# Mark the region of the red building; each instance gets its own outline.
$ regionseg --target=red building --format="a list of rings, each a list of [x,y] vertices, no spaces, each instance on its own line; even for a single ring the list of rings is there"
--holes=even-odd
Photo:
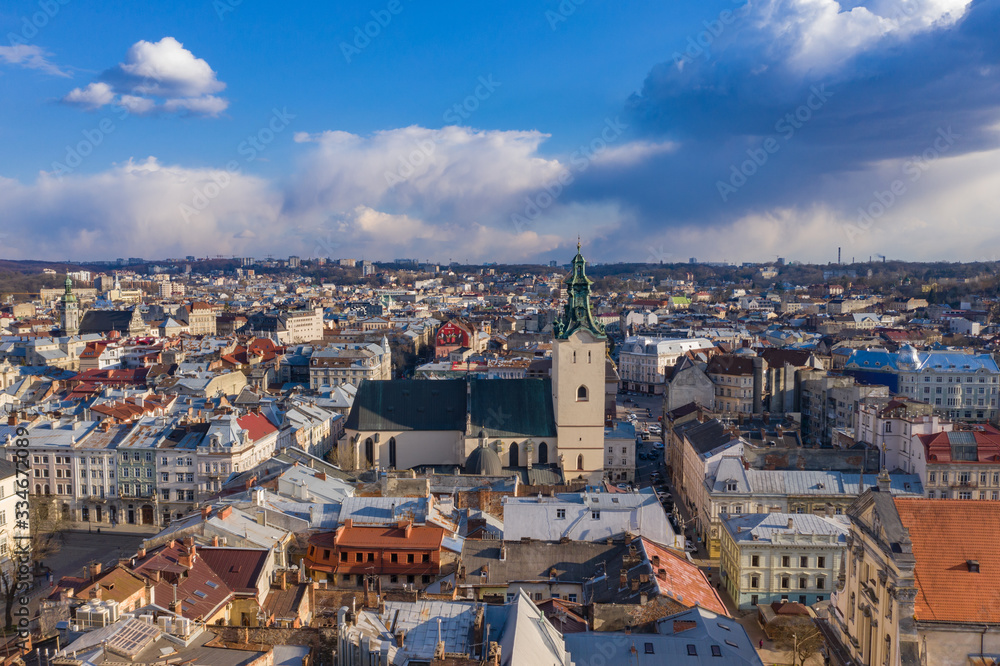
[[[477,333],[474,325],[459,319],[454,319],[440,326],[435,337],[435,359],[440,360],[447,359],[452,352],[464,348],[470,349],[474,352],[479,351],[476,347],[477,343]]]
[[[336,532],[319,534],[311,537],[305,561],[307,570],[314,579],[324,579],[344,587],[363,587],[366,576],[378,576],[383,587],[402,586],[411,584],[421,587],[433,582],[442,571],[442,548],[445,532],[441,527],[415,526],[410,521],[401,521],[394,526],[356,527],[349,518]],[[369,584],[375,582],[369,577]]]

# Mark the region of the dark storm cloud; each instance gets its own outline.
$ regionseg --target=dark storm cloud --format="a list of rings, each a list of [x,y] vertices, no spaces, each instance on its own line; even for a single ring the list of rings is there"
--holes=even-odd
[[[818,204],[850,207],[865,194],[842,186],[880,160],[917,156],[950,130],[949,156],[996,147],[1000,112],[1000,1],[975,2],[955,25],[933,28],[900,38],[883,39],[834,66],[797,69],[788,64],[794,47],[770,35],[772,23],[757,23],[751,15],[735,23],[712,44],[712,52],[687,58],[680,68],[675,59],[655,66],[627,106],[627,118],[637,139],[677,141],[679,149],[630,167],[596,168],[581,177],[571,196],[584,200],[616,198],[637,212],[636,233],[671,225],[724,223],[760,210]],[[741,182],[733,167],[745,174]]]

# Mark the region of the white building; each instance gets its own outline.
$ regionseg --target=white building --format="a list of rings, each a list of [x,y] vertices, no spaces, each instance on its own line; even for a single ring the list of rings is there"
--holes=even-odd
[[[723,583],[741,610],[754,610],[758,604],[769,604],[779,601],[791,601],[809,605],[829,599],[837,577],[846,545],[849,523],[845,516],[829,517],[805,514],[771,513],[731,515],[722,520],[720,568]]]
[[[665,367],[675,365],[680,356],[690,352],[707,351],[714,348],[714,344],[706,338],[678,338],[672,339],[641,336],[634,336],[626,339],[619,354],[619,372],[621,380],[621,387],[625,390],[659,395],[663,393],[665,378]]]
[[[579,493],[562,493],[547,497],[504,497],[504,541],[516,541],[527,538],[556,543],[564,538],[576,541],[600,542],[627,534],[644,537],[662,544],[684,547],[668,522],[667,517],[654,492],[650,488],[629,492],[605,492],[592,488]]]

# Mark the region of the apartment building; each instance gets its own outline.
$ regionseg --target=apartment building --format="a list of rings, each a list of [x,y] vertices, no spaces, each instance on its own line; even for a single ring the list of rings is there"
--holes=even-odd
[[[703,338],[659,338],[643,336],[632,336],[625,339],[620,351],[618,368],[622,390],[659,395],[664,393],[665,373],[667,367],[675,365],[680,357],[692,352],[710,353],[716,348],[710,340]]]
[[[850,524],[841,516],[835,518],[806,514],[772,513],[755,513],[725,516],[721,522],[720,569],[723,583],[741,611],[755,610],[758,604],[791,601],[809,605],[829,599],[839,572]]]
[[[995,546],[995,535],[1000,528],[1000,504],[965,500],[946,501],[895,497],[887,491],[888,479],[882,476],[876,487],[868,490],[853,503],[848,512],[851,523],[846,545],[843,583],[832,598],[830,622],[842,646],[856,663],[902,666],[962,666],[972,663],[989,663],[1000,650],[1000,613],[995,602],[996,586],[989,578],[1000,563]]]
[[[708,363],[706,372],[715,386],[713,410],[725,414],[760,414],[763,410],[764,372],[766,364],[763,358],[749,354],[726,354],[713,357]]]
[[[813,514],[827,516],[843,514],[864,489],[876,486],[877,476],[869,474],[864,475],[829,471],[790,470],[765,470],[747,469],[739,458],[726,457],[718,465],[715,475],[706,480],[707,493],[704,503],[696,508],[698,518],[696,525],[706,543],[710,556],[718,558],[720,550],[721,516],[761,513]],[[888,492],[903,497],[923,497],[923,489],[919,477],[913,474],[885,475],[889,481]]]
[[[309,382],[312,389],[321,390],[325,387],[334,387],[346,384],[357,386],[365,379],[376,380],[388,380],[392,378],[392,359],[388,341],[384,336],[381,345],[371,343],[359,344],[332,344],[320,350],[313,351],[309,359]]]

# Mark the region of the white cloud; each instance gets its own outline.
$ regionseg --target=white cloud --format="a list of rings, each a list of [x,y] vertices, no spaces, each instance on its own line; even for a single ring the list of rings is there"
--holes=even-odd
[[[594,155],[592,162],[596,165],[617,167],[624,166],[634,166],[654,156],[665,154],[675,151],[679,147],[676,143],[668,141],[660,142],[635,141],[628,143],[610,147]]]
[[[155,109],[156,105],[155,101],[147,98],[132,95],[122,94],[118,100],[119,105],[131,113],[139,115],[144,115],[150,113]]]
[[[111,87],[107,84],[102,82],[89,83],[85,88],[75,88],[62,99],[65,103],[76,104],[91,109],[96,109],[111,103],[115,98],[115,94]]]
[[[55,76],[68,77],[71,75],[48,60],[50,54],[37,45],[19,44],[13,44],[9,46],[0,46],[0,62],[29,69],[36,69]]]
[[[191,98],[171,99],[164,102],[163,107],[168,112],[185,111],[210,116],[216,116],[228,107],[228,100],[212,95],[204,95],[206,96]]]
[[[216,74],[203,59],[197,58],[176,39],[168,36],[157,42],[139,41],[129,49],[125,61],[105,74],[103,80],[89,84],[85,89],[76,88],[63,98],[65,102],[79,104],[89,109],[115,103],[132,113],[143,115],[159,111],[188,113],[207,116],[217,116],[228,108],[229,101],[214,94],[225,88],[225,83],[218,80]]]
[[[149,95],[171,98],[194,98],[217,93],[227,86],[218,80],[216,74],[204,59],[197,58],[175,38],[168,36],[157,42],[139,41],[129,49],[125,61],[119,65],[120,70],[131,78],[137,89]]]
[[[835,0],[772,0],[763,6],[758,18],[759,25],[772,37],[776,47],[785,46],[790,50],[788,63],[793,69],[821,74],[834,70],[853,56],[873,48],[888,39],[903,40],[925,31],[953,25],[964,15],[972,0],[878,0],[854,4]]]

